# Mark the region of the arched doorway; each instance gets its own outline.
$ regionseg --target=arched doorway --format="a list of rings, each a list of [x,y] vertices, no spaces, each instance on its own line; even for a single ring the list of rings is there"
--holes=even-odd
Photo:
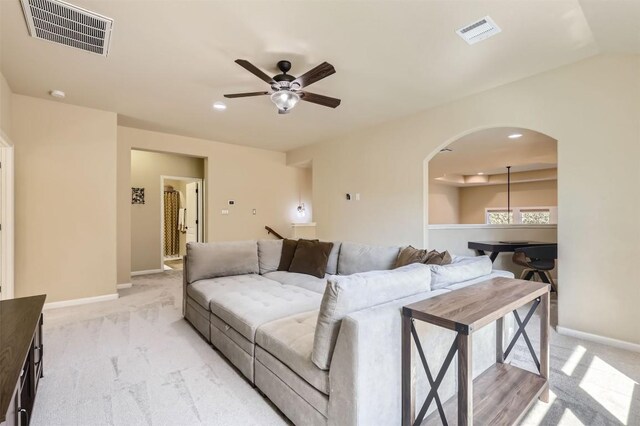
[[[475,250],[469,249],[469,241],[533,241],[557,243],[557,213],[558,209],[557,182],[557,140],[543,133],[519,127],[491,127],[468,132],[448,142],[425,160],[425,226],[427,230],[429,247],[449,250],[457,254],[473,255]],[[496,256],[494,269],[509,270],[519,277],[524,267],[512,263],[512,253],[503,253]],[[557,279],[555,268],[550,274]]]

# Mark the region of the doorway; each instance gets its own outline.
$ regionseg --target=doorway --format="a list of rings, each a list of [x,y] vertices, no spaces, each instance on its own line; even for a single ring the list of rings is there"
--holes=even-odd
[[[558,141],[549,135],[530,129],[519,127],[488,127],[465,134],[451,141],[425,160],[424,186],[427,190],[425,200],[425,220],[430,248],[450,250],[455,253],[473,256],[477,253],[469,246],[480,243],[509,244],[524,247],[531,244],[557,246],[558,190]],[[522,272],[531,268],[514,258],[514,252],[505,250],[495,250],[493,269],[509,271],[517,277],[528,276]],[[559,262],[556,254],[550,269],[543,271],[557,284],[557,266]]]
[[[183,258],[186,254],[186,245],[190,242],[204,242],[203,195],[204,191],[202,179],[190,177],[161,176],[161,252],[162,263],[161,270],[183,270]]]

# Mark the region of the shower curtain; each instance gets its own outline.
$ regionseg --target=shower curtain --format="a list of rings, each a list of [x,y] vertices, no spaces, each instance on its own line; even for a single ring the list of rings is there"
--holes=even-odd
[[[164,191],[164,252],[165,256],[179,255],[179,234],[178,225],[179,197],[179,193],[176,191]]]

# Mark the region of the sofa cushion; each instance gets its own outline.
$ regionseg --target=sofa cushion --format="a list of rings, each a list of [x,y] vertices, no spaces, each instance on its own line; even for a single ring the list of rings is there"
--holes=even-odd
[[[302,312],[319,308],[321,298],[320,294],[296,286],[286,286],[273,282],[274,284],[255,286],[249,290],[240,289],[236,291],[228,291],[214,294],[210,302],[210,311],[250,341],[254,342],[256,329],[262,324]]]
[[[189,285],[186,290],[188,295],[202,307],[209,311],[210,307],[210,302],[216,294],[228,291],[249,291],[254,288],[265,285],[278,286],[282,284],[262,276],[254,274],[248,274],[246,275],[241,275],[200,280]]]
[[[319,369],[311,360],[314,337],[318,314],[318,309],[274,321],[261,326],[256,333],[256,344],[275,357],[320,392],[329,395],[329,376],[327,371]]]
[[[259,270],[257,243],[256,241],[241,241],[239,242],[197,243],[191,242],[187,244],[187,282],[192,283],[198,280],[224,276],[248,274],[257,274]]]
[[[330,275],[326,274],[324,278],[318,278],[310,275],[284,271],[275,271],[264,274],[264,277],[278,282],[284,285],[289,285],[301,287],[318,293],[323,294],[326,288],[327,280]]]
[[[259,273],[263,274],[274,271],[277,271],[280,261],[283,243],[283,240],[258,240]]]
[[[479,277],[465,281],[459,282],[445,287],[445,289],[450,290],[455,290],[463,288],[494,278],[502,277],[511,279],[515,278],[514,273],[507,271],[493,269],[490,274]]]
[[[387,270],[392,269],[400,250],[398,246],[376,246],[353,243],[343,242],[340,251],[338,263],[338,275],[350,275],[356,273],[378,270]]]
[[[492,272],[492,263],[488,256],[469,257],[463,256],[454,256],[451,263],[447,265],[428,265],[432,273],[432,277],[431,286],[433,290],[444,288],[456,283],[470,280],[487,275]]]
[[[219,331],[217,340],[220,341],[222,336],[223,335],[248,354],[254,357],[254,343],[247,339],[226,323],[214,314],[209,313],[209,322],[211,329],[215,329]]]
[[[411,264],[397,269],[386,271],[374,271],[344,276],[334,276],[329,279],[321,304],[314,339],[312,358],[313,362],[321,369],[329,369],[342,318],[350,313],[394,300],[430,290],[431,273],[428,266],[421,264]]]
[[[329,397],[318,391],[263,349],[257,346],[255,362],[255,385],[290,421],[285,424],[305,426],[326,426],[333,423],[328,423],[329,411]],[[343,417],[338,414],[338,418]]]
[[[338,270],[338,261],[342,243],[338,241],[334,241],[332,249],[329,255],[328,263],[327,264],[326,273],[332,275],[336,275]]]
[[[289,270],[291,272],[306,274],[321,278],[325,276],[329,255],[334,243],[306,240],[300,240],[297,245],[295,253],[290,265]]]

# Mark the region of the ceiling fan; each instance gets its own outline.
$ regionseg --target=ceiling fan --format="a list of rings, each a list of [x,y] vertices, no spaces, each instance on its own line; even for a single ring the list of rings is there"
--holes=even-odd
[[[277,66],[281,73],[272,77],[270,77],[247,60],[237,59],[235,62],[271,86],[272,92],[267,91],[231,94],[225,94],[224,97],[228,98],[249,97],[253,96],[270,95],[272,102],[277,106],[279,114],[286,114],[301,100],[317,104],[328,107],[335,108],[340,105],[342,100],[305,91],[303,89],[318,81],[335,73],[335,69],[331,64],[324,62],[297,78],[287,73],[291,68],[291,62],[284,60],[278,61]]]

